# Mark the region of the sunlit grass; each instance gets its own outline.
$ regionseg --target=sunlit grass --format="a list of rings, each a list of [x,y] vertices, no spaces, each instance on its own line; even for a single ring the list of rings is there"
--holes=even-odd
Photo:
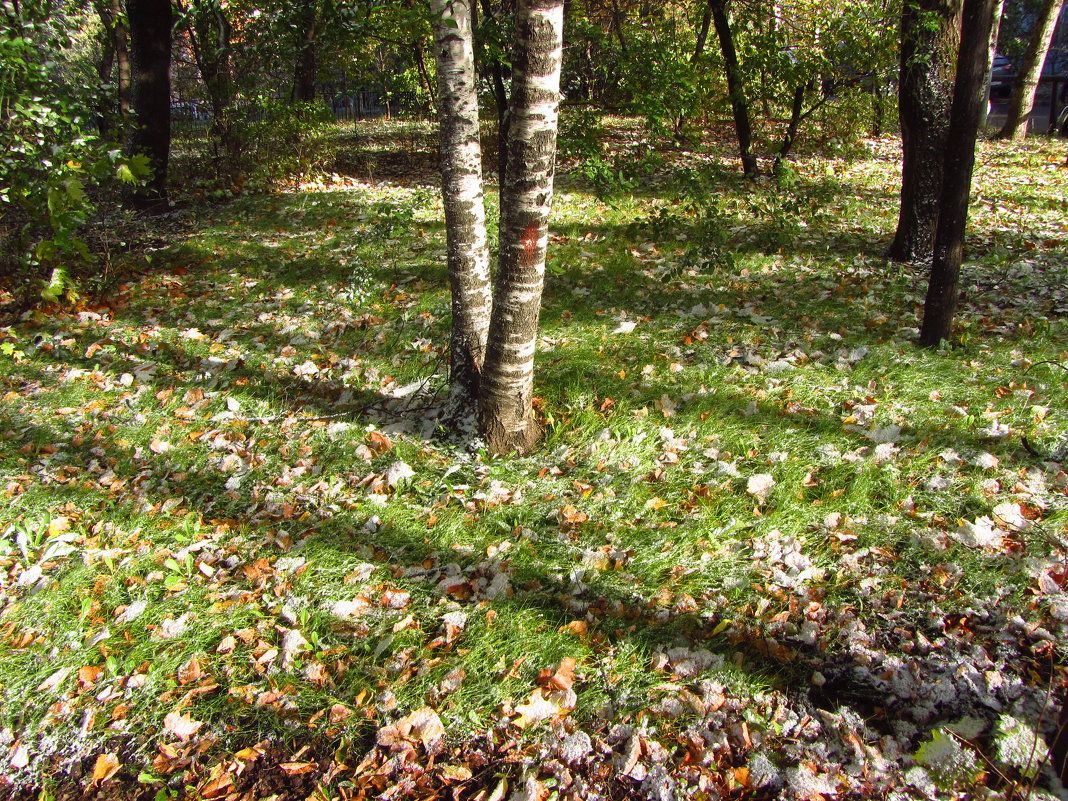
[[[543,446],[526,457],[495,457],[440,437],[426,392],[399,402],[388,393],[432,375],[431,391],[443,387],[449,311],[439,199],[427,188],[337,180],[329,189],[247,197],[199,213],[120,296],[72,310],[52,309],[2,333],[23,355],[1,355],[0,446],[8,503],[0,515],[4,602],[0,672],[4,725],[31,748],[67,759],[131,742],[128,760],[146,764],[166,715],[180,708],[233,751],[269,735],[290,743],[314,733],[360,757],[381,725],[425,704],[434,706],[457,741],[507,726],[540,677],[569,656],[577,661],[575,724],[593,731],[611,721],[647,721],[673,731],[692,718],[662,711],[680,689],[712,677],[746,698],[772,690],[797,698],[807,693],[808,667],[753,648],[754,631],[782,640],[818,661],[844,645],[839,613],[880,631],[892,606],[899,629],[933,638],[941,621],[964,617],[980,601],[1051,626],[1022,560],[1057,556],[1068,512],[1060,467],[1031,457],[1019,437],[1051,451],[1068,428],[1068,374],[1043,362],[1065,362],[1063,173],[1050,170],[1052,147],[984,145],[958,336],[943,350],[919,351],[914,342],[924,271],[887,264],[880,256],[894,222],[894,160],[885,143],[873,143],[871,159],[798,161],[794,187],[707,183],[711,174],[661,176],[652,196],[598,198],[573,178],[556,197],[537,376]],[[1007,501],[1022,503],[1037,525],[984,546],[968,546],[955,533]],[[715,652],[698,672],[674,675],[663,653],[678,646]],[[812,604],[831,610],[818,639],[798,643]],[[1010,184],[1020,209],[1010,229],[991,188]],[[768,554],[795,547],[796,571]],[[161,627],[187,615],[185,629],[161,639]],[[398,462],[414,473],[392,484],[386,478]],[[145,610],[128,623],[121,610],[141,601]],[[1041,171],[1043,182],[1017,178],[1020,167]]]

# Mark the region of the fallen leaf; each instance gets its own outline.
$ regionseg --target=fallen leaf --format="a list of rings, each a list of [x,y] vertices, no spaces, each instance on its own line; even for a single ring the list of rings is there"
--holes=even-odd
[[[174,710],[164,718],[164,729],[184,741],[189,740],[202,728],[203,722],[194,720],[190,716],[181,714]]]
[[[764,503],[768,492],[776,483],[773,477],[769,474],[757,474],[750,477],[747,482],[747,493],[754,496],[760,503]]]
[[[98,755],[95,761],[93,771],[93,781],[99,783],[106,781],[114,776],[121,766],[116,754],[106,753]]]
[[[279,764],[279,768],[288,775],[297,775],[309,773],[316,769],[316,764],[312,762],[285,762]]]

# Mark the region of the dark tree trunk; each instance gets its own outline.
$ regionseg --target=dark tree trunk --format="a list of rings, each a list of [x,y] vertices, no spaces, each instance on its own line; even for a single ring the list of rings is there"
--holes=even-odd
[[[318,29],[319,25],[318,2],[304,2],[299,17],[299,38],[297,49],[291,98],[292,102],[312,102],[315,98],[315,91],[318,68]]]
[[[885,114],[885,97],[883,83],[877,78],[874,84],[872,94],[873,111],[871,132],[874,138],[879,138],[883,135]]]
[[[925,303],[920,335],[920,345],[932,347],[949,338],[958,298],[959,275],[962,262],[972,175],[986,68],[987,53],[986,46],[997,0],[964,0],[961,31],[960,53],[957,64],[948,136],[954,146],[946,151],[931,274]]]
[[[102,86],[106,86],[111,80],[115,62],[115,51],[114,42],[109,25],[101,12],[101,20],[104,26],[100,57],[96,65],[97,76]],[[98,102],[98,127],[102,139],[109,140],[113,132],[116,113],[116,107],[115,98],[102,93]]]
[[[777,174],[781,171],[782,162],[790,152],[796,139],[801,121],[803,117],[805,92],[807,87],[804,83],[795,88],[791,108],[791,114],[783,140],[775,159],[773,167],[773,171]]]
[[[759,170],[756,157],[751,152],[752,133],[748,102],[745,92],[744,83],[726,7],[728,0],[709,0],[709,7],[722,54],[743,170],[745,176],[751,178],[757,177]]]
[[[497,166],[499,189],[503,206],[503,194],[506,181],[508,128],[509,118],[508,112],[509,102],[509,96],[506,84],[506,74],[505,67],[497,57],[486,59],[490,74],[490,78],[498,124],[497,149]],[[481,4],[483,19],[488,22],[494,20],[497,14],[493,8],[491,0],[482,0]]]
[[[433,80],[430,76],[426,66],[425,59],[424,49],[422,41],[416,41],[413,45],[413,52],[415,56],[420,80],[426,92],[429,99],[431,110],[435,107],[438,101],[436,88]]]
[[[133,114],[133,68],[130,50],[130,38],[128,21],[122,7],[122,0],[109,0],[112,7],[115,22],[113,34],[114,38],[118,97],[120,118],[124,125],[128,124]]]
[[[128,204],[141,208],[152,206],[166,200],[166,186],[171,136],[170,121],[170,70],[173,16],[170,0],[127,0],[127,15],[129,26],[133,72],[133,119],[127,148],[130,155],[146,155],[153,173],[147,184],[128,195]]]
[[[695,48],[690,60],[695,64],[699,61],[704,52],[711,23],[712,10],[711,8],[712,2],[707,2],[703,11],[700,24],[698,29]]]
[[[906,0],[902,13],[899,94],[899,114],[903,146],[902,179],[898,226],[887,256],[898,261],[926,260],[931,256],[937,219],[948,126],[953,93],[953,78],[959,42],[959,16],[962,0]]]
[[[1022,142],[1026,137],[1042,69],[1063,4],[1064,0],[1043,0],[1041,8],[1019,71],[1018,77],[1010,101],[1005,123],[998,135],[999,138]]]

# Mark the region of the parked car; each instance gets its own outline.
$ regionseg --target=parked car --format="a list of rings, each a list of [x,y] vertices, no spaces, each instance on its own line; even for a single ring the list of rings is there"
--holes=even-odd
[[[1009,59],[1000,54],[995,54],[991,70],[991,98],[1005,98],[1010,95],[1015,81],[1015,69]]]

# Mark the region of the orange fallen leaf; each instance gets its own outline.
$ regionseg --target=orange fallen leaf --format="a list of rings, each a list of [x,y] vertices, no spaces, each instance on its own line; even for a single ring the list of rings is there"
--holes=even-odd
[[[588,515],[580,511],[572,505],[568,504],[563,507],[560,511],[560,517],[563,522],[573,525],[577,525],[588,521]]]
[[[121,766],[116,754],[106,753],[98,755],[95,761],[93,771],[93,782],[102,782],[106,781],[114,776]]]
[[[549,679],[547,683],[549,687],[559,690],[565,690],[570,689],[575,680],[574,669],[576,662],[575,658],[565,657],[561,661],[555,672]]]
[[[279,768],[288,775],[297,775],[312,772],[316,767],[315,763],[309,762],[287,762],[279,764]]]
[[[102,667],[98,666],[82,666],[78,672],[78,684],[80,689],[85,689],[90,687],[95,684],[104,671]]]

